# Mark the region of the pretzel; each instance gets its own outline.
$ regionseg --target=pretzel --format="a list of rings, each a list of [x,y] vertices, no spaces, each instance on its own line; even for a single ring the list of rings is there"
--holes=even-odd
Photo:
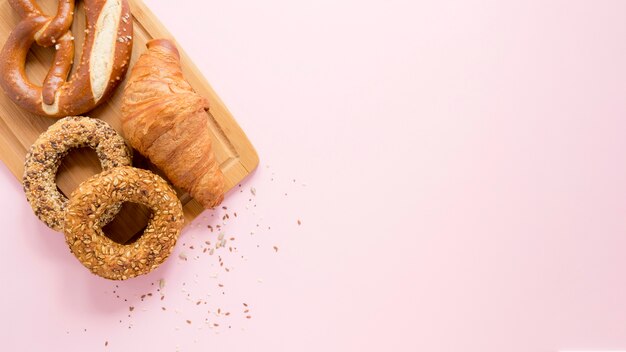
[[[79,115],[92,109],[107,99],[124,76],[128,67],[132,49],[132,22],[127,0],[85,0],[86,33],[80,61],[75,73],[68,79],[68,75],[72,67],[74,56],[74,38],[70,29],[73,19],[75,0],[59,0],[57,14],[53,17],[46,16],[33,0],[8,0],[13,9],[23,18],[10,34],[0,54],[0,85],[11,100],[23,108],[33,113],[51,117],[63,117],[73,115]],[[43,86],[39,86],[29,80],[25,73],[25,62],[31,46],[34,42],[43,47],[54,46],[56,50],[52,66],[44,80]]]

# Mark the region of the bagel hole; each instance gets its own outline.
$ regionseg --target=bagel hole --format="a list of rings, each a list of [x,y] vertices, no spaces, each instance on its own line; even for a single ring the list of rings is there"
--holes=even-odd
[[[89,147],[71,149],[65,157],[61,161],[56,177],[57,189],[67,197],[85,180],[94,175],[102,172],[102,167],[95,151]]]
[[[113,241],[119,244],[128,245],[137,241],[142,235],[152,214],[151,209],[142,204],[130,202],[125,202],[117,216],[108,224],[103,227],[104,234]]]

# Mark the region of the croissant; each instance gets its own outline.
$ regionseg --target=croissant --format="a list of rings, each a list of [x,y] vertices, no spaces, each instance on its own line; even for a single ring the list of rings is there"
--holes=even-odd
[[[215,158],[209,133],[209,121],[206,111],[209,107],[207,99],[197,94],[183,77],[179,53],[174,44],[166,39],[157,39],[147,43],[148,50],[138,60],[132,70],[122,96],[121,119],[123,132],[131,145],[161,170],[174,185],[186,191],[206,208],[216,207],[223,199],[224,189],[224,177]]]

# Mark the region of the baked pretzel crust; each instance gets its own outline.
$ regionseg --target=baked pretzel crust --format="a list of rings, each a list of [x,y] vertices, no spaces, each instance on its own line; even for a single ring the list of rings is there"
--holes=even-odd
[[[9,0],[10,5],[23,18],[10,34],[0,54],[0,85],[11,100],[24,109],[36,114],[57,118],[85,113],[108,99],[127,71],[132,51],[132,41],[133,29],[130,10],[127,0],[84,0],[86,21],[85,38],[79,63],[75,73],[67,79],[74,60],[74,38],[70,30],[74,12],[74,0],[59,0],[57,14],[52,17],[46,16],[33,0]],[[54,46],[56,50],[52,66],[40,87],[28,79],[25,72],[25,66],[27,55],[33,43],[46,47]]]

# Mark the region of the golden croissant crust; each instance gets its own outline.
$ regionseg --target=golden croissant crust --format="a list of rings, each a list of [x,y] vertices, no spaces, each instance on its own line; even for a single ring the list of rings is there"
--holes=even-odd
[[[224,186],[224,177],[215,158],[209,131],[208,100],[197,94],[183,77],[178,50],[172,42],[162,39],[148,41],[148,51],[141,56],[133,67],[122,97],[122,130],[130,144],[161,170],[174,185],[188,192],[207,209],[217,205],[223,200]]]

